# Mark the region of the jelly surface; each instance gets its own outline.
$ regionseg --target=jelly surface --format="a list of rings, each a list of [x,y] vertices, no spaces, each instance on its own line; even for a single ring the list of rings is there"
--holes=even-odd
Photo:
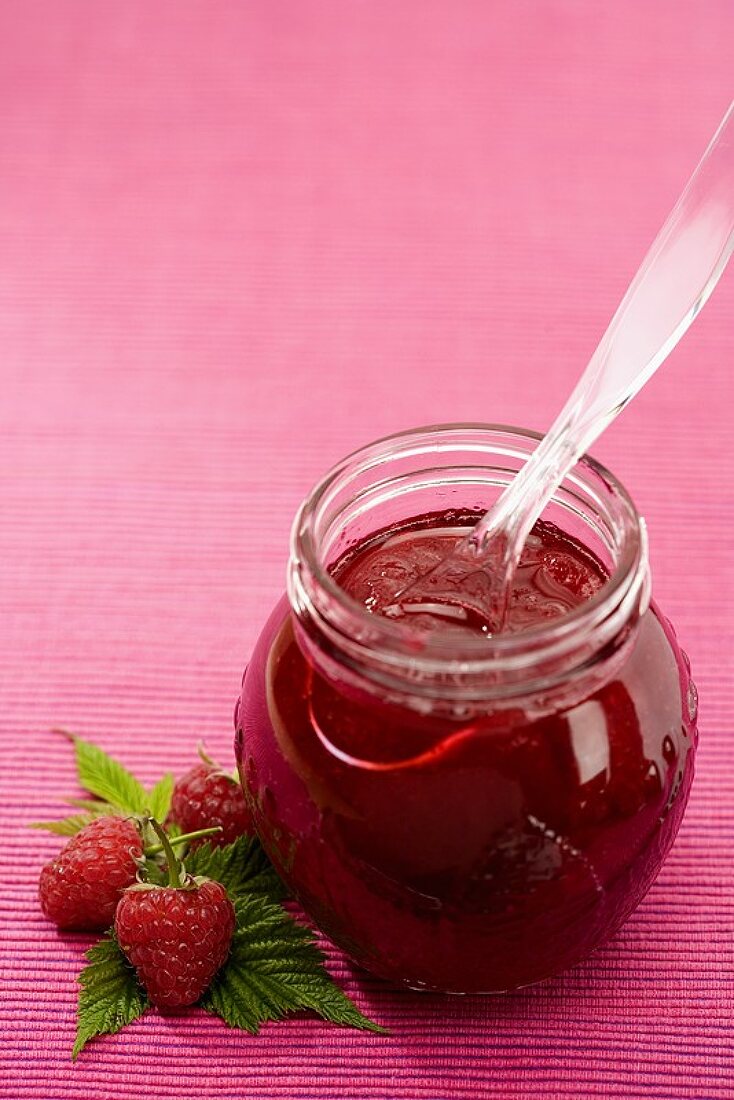
[[[301,652],[287,603],[283,599],[265,627],[246,672],[237,717],[237,745],[241,776],[260,836],[278,871],[318,925],[359,963],[381,976],[413,987],[453,991],[501,991],[540,980],[579,961],[616,931],[650,886],[677,832],[692,776],[695,718],[687,703],[691,693],[688,669],[670,626],[654,605],[642,618],[636,638],[622,665],[568,707],[541,712],[518,705],[470,717],[417,711],[324,677]],[[526,548],[512,593],[507,629],[517,631],[560,616],[594,595],[606,581],[604,570],[591,553],[550,525],[538,524]],[[461,533],[443,517],[423,518],[352,549],[334,568],[336,580],[372,614],[383,614],[403,587],[442,557]],[[483,626],[417,611],[409,619],[415,631],[480,632]]]
[[[489,633],[486,621],[475,615],[456,618],[456,604],[415,603],[399,597],[417,579],[426,575],[449,554],[461,535],[470,527],[441,526],[441,517],[426,516],[417,521],[421,526],[398,531],[385,532],[371,540],[369,545],[356,548],[342,557],[333,571],[341,586],[370,612],[392,618],[399,609],[401,620],[410,615],[409,628],[425,634],[438,632],[456,636]],[[602,586],[607,577],[603,567],[587,550],[570,540],[552,523],[538,522],[528,539],[514,575],[504,630],[513,633],[561,616],[592,597]]]

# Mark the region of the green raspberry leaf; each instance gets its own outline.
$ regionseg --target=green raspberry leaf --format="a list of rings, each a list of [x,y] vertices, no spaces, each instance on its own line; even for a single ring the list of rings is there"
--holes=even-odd
[[[166,773],[148,793],[147,798],[147,808],[151,816],[160,822],[164,822],[169,812],[175,780],[173,773]]]
[[[79,975],[80,989],[78,1004],[78,1028],[71,1059],[75,1060],[86,1044],[95,1036],[114,1033],[142,1015],[149,1006],[148,998],[113,936],[108,936],[91,948],[86,954],[89,963]]]
[[[58,821],[43,821],[30,823],[29,827],[34,829],[47,831],[60,836],[73,836],[96,818],[90,814],[77,814]]]
[[[309,1010],[334,1023],[385,1034],[385,1030],[364,1016],[334,982],[324,967],[322,954],[315,945],[312,933],[293,919],[281,906],[263,897],[240,897],[237,909],[238,922],[228,959],[199,1003],[208,1012],[221,1017],[229,1026],[257,1034],[262,1023],[280,1019],[294,1011]]]
[[[262,895],[275,902],[286,897],[285,887],[270,863],[258,839],[245,834],[229,845],[216,848],[206,842],[188,854],[185,859],[186,870],[190,875],[206,877],[222,883],[236,907],[241,896]]]
[[[67,804],[82,810],[94,817],[119,815],[120,811],[108,802],[96,799],[66,798],[62,800]]]
[[[62,801],[84,812],[73,815],[61,820],[36,822],[30,823],[29,827],[50,832],[62,836],[72,836],[98,818],[104,816],[119,816],[121,812],[118,808],[107,802],[96,799],[67,798]]]
[[[97,746],[78,737],[73,736],[79,782],[89,792],[127,814],[143,814],[147,809],[148,795],[136,778],[121,764]]]
[[[145,862],[144,877],[144,881],[152,885],[161,886],[167,886],[169,877],[168,871],[153,858],[147,858]]]

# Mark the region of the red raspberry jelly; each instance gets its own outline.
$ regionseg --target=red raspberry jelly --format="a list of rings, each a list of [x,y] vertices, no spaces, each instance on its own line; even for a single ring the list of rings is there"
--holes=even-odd
[[[428,571],[474,523],[535,445],[532,433],[478,427],[433,429],[384,440],[348,459],[322,482],[305,503],[294,526],[288,597],[277,606],[258,642],[247,670],[237,716],[240,773],[258,832],[279,873],[318,925],[357,962],[384,978],[413,987],[452,991],[503,991],[540,980],[576,963],[615,932],[647,892],[676,834],[692,778],[695,737],[695,690],[671,627],[650,599],[644,527],[623,487],[589,458],[580,463],[528,540],[513,586],[505,630],[493,637],[482,622],[456,620],[434,607],[394,616],[396,596],[416,577]]]

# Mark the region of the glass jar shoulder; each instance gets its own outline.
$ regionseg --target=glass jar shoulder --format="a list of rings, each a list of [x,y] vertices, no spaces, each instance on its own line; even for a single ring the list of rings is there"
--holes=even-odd
[[[274,736],[290,758],[308,758],[309,769],[387,771],[393,768],[450,766],[462,759],[507,762],[508,755],[520,754],[525,771],[533,773],[533,751],[541,771],[552,745],[555,756],[565,759],[563,789],[624,787],[627,802],[640,800],[675,783],[680,764],[692,748],[695,736],[695,717],[690,700],[695,697],[685,656],[679,649],[672,629],[654,604],[642,618],[634,644],[622,665],[604,682],[572,706],[535,717],[521,705],[467,721],[458,713],[452,718],[413,711],[366,691],[356,691],[345,683],[330,682],[315,670],[298,646],[286,600],[277,605],[259,641],[248,670],[241,707],[254,740]]]

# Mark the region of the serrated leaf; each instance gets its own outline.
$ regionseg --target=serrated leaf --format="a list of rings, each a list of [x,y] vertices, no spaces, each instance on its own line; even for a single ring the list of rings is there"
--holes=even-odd
[[[77,1034],[72,1053],[72,1060],[76,1058],[87,1043],[95,1036],[114,1033],[142,1015],[149,1006],[147,996],[138,982],[134,971],[125,958],[113,936],[104,938],[85,953],[89,963],[79,975],[80,989],[78,1004],[78,1023]]]
[[[221,883],[225,887],[236,907],[240,896],[263,895],[275,902],[288,895],[283,884],[268,859],[258,839],[252,836],[243,835],[230,845],[215,847],[206,842],[185,856],[186,871],[193,876],[204,876]]]
[[[152,885],[161,886],[167,886],[169,878],[167,869],[165,869],[152,858],[145,859],[145,868],[144,881]]]
[[[241,898],[237,908],[238,922],[228,960],[200,1002],[205,1010],[222,1018],[228,1025],[257,1034],[262,1023],[279,1019],[296,1010],[312,1010],[327,1020],[351,1027],[385,1033],[384,1029],[364,1016],[334,982],[323,965],[323,956],[316,946],[311,932],[297,922],[278,905],[263,897]]]
[[[147,810],[158,822],[164,822],[169,812],[175,780],[173,773],[166,773],[148,793],[147,798]]]
[[[29,824],[30,828],[47,831],[60,836],[73,836],[96,818],[89,814],[78,814],[56,821],[34,822]]]
[[[103,816],[110,816],[119,814],[119,810],[109,802],[96,799],[66,798],[62,800],[69,805],[82,810],[96,817]]]
[[[100,799],[129,814],[143,814],[147,808],[147,796],[143,787],[125,767],[97,746],[78,737],[73,737],[79,781],[82,786]]]

